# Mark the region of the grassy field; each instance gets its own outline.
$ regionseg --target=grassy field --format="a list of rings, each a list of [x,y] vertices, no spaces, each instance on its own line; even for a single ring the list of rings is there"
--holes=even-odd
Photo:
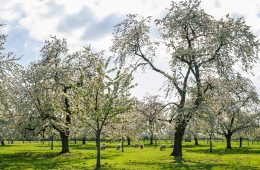
[[[194,146],[193,142],[182,143],[184,144],[183,152],[184,150],[184,162],[180,163],[174,161],[173,157],[169,156],[173,148],[167,148],[166,151],[160,151],[159,147],[155,148],[146,144],[143,150],[138,148],[129,147],[125,147],[125,152],[116,151],[115,147],[117,143],[111,143],[113,144],[106,143],[108,147],[106,150],[101,151],[102,157],[101,163],[102,165],[102,169],[150,169],[204,169],[240,169],[244,170],[251,169],[260,169],[260,144],[248,145],[246,141],[243,148],[239,148],[237,142],[232,142],[233,150],[225,150],[225,143],[219,142],[213,142],[213,153],[209,153],[209,147],[207,143],[200,141],[200,145],[196,147]],[[71,153],[59,155],[59,151],[61,150],[59,141],[54,143],[54,150],[50,150],[48,143],[43,144],[39,143],[26,143],[24,144],[15,142],[15,144],[8,144],[4,146],[0,146],[0,169],[94,169],[96,154],[94,143],[88,143],[82,147],[80,144],[71,144],[70,147]],[[159,144],[163,144],[162,140]],[[167,144],[169,147],[170,143]]]

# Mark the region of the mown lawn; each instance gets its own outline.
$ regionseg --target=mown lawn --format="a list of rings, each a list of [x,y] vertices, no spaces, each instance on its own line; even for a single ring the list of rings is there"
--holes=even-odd
[[[167,148],[166,151],[160,151],[159,146],[155,148],[146,144],[144,149],[129,147],[125,147],[125,152],[117,151],[115,147],[117,143],[111,143],[113,144],[105,143],[109,147],[105,150],[101,151],[102,157],[101,164],[102,162],[102,169],[163,169],[222,169],[240,169],[244,170],[251,169],[260,169],[260,144],[248,145],[246,141],[243,148],[239,148],[237,142],[232,142],[233,150],[225,150],[225,143],[219,142],[214,142],[213,147],[213,153],[209,153],[209,147],[207,143],[200,141],[200,146],[195,147],[193,142],[184,143],[184,162],[180,163],[174,161],[173,157],[169,156],[173,148]],[[5,146],[0,146],[0,169],[82,169],[95,169],[95,163],[96,153],[94,143],[88,143],[82,147],[80,144],[71,144],[70,147],[71,153],[59,155],[60,147],[60,142],[54,142],[54,150],[50,150],[48,142],[44,144],[38,143],[26,143],[24,144],[15,142],[15,144],[8,144]],[[160,144],[164,143],[162,140]],[[169,146],[170,142],[166,145]]]

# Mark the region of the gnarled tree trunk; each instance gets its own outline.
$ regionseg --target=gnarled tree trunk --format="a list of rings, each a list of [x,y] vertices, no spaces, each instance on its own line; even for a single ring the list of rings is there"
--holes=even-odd
[[[62,143],[62,151],[60,152],[61,154],[70,152],[69,149],[69,139],[68,141],[69,137],[69,132],[60,132],[60,135]]]
[[[174,136],[174,144],[173,153],[172,151],[171,156],[173,156],[176,158],[174,159],[181,160],[182,160],[182,141],[184,134],[185,130],[185,126],[181,125],[183,124],[178,124],[180,125],[176,126],[176,130]]]
[[[225,135],[227,143],[226,149],[227,148],[228,149],[232,149],[231,144],[231,138],[233,133],[232,133],[229,129],[227,134],[225,134]]]

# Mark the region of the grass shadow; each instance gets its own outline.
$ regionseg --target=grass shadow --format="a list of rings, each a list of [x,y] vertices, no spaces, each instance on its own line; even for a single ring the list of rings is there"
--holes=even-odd
[[[201,144],[197,145],[197,146],[193,144],[187,144],[189,145],[185,144],[187,145],[183,145],[183,148],[204,148],[209,147],[209,145]]]
[[[0,154],[0,169],[58,169],[63,166],[71,163],[75,164],[78,162],[80,162],[79,158],[83,158],[80,160],[84,162],[82,153],[77,153],[59,154],[59,152],[17,152],[19,153],[7,154]]]
[[[260,154],[260,149],[246,148],[247,147],[243,148],[237,148],[237,147],[232,149],[220,148],[214,148],[213,146],[213,154],[217,154],[221,155],[226,154]],[[200,153],[209,153],[209,146],[206,150],[206,148],[196,148],[196,150],[190,149],[185,149],[189,152]]]
[[[165,163],[143,162],[132,161],[128,163],[130,165],[134,167],[137,166],[144,166],[148,168],[149,167],[158,166],[162,168],[160,169],[178,169],[193,170],[204,169],[209,170],[217,168],[218,169],[238,169],[245,170],[243,169],[252,170],[256,170],[259,168],[252,166],[236,166],[229,164],[213,163],[215,164],[209,163],[204,163],[193,161],[185,160],[185,158],[182,162],[174,161],[173,159],[173,161],[169,163]]]

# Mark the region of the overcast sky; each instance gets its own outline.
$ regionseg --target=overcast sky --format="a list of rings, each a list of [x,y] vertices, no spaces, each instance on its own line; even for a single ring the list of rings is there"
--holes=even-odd
[[[0,29],[2,33],[8,34],[8,38],[6,44],[6,50],[15,52],[17,56],[23,56],[20,63],[26,66],[32,61],[39,59],[39,51],[45,40],[50,38],[50,35],[55,35],[59,38],[66,38],[70,49],[75,50],[79,49],[84,45],[90,45],[96,50],[108,50],[111,45],[113,26],[123,20],[128,13],[136,13],[145,16],[152,16],[153,19],[162,17],[166,12],[165,8],[169,7],[171,1],[163,0],[0,0],[0,22],[7,25]],[[202,0],[202,8],[209,14],[218,19],[229,13],[232,17],[244,17],[248,26],[249,24],[254,34],[260,37],[260,0]],[[139,85],[133,90],[133,94],[139,98],[143,97],[146,93],[155,94],[164,94],[158,90],[163,85],[164,79],[156,73],[149,71],[146,73],[138,72],[135,77],[135,81]],[[251,77],[257,89],[259,95],[260,93],[260,60],[253,71],[254,75]],[[159,57],[156,64],[160,67],[165,67],[167,60]]]

